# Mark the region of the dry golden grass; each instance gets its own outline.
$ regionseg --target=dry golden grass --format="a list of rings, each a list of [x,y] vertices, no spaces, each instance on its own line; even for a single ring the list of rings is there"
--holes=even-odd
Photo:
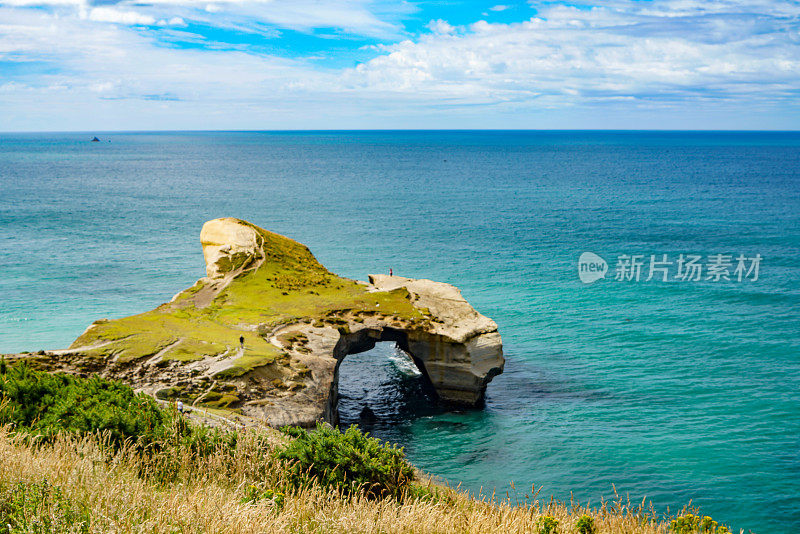
[[[483,502],[448,488],[440,489],[437,499],[369,500],[362,497],[349,497],[315,487],[305,488],[286,495],[284,506],[279,510],[268,501],[259,501],[254,504],[243,503],[246,489],[252,485],[265,489],[281,487],[283,466],[262,448],[254,436],[244,436],[233,456],[222,452],[202,458],[192,457],[188,452],[170,459],[171,482],[157,482],[152,473],[153,458],[141,458],[130,450],[123,450],[110,457],[102,451],[97,439],[61,437],[51,443],[34,444],[0,427],[0,488],[21,482],[38,483],[45,481],[60,488],[66,498],[78,507],[85,507],[91,516],[90,531],[100,533],[284,533],[496,533],[537,532],[537,522],[544,513],[559,520],[559,533],[573,533],[580,514],[588,513],[593,517],[599,533],[667,534],[669,525],[626,503],[609,503],[595,510],[552,502],[521,504]],[[37,513],[47,516],[53,510],[41,509]]]

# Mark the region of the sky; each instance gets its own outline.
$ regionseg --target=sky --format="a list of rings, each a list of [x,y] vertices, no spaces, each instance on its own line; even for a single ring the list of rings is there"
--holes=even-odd
[[[488,2],[459,1],[277,0],[0,0],[0,131],[374,129],[800,129],[800,1],[738,0],[647,0]]]

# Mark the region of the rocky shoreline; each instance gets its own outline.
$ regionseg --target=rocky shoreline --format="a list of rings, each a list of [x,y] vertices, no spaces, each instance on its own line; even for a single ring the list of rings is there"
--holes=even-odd
[[[201,407],[277,426],[287,425],[312,426],[318,421],[337,422],[338,371],[340,362],[349,354],[370,350],[378,341],[392,341],[409,354],[443,401],[461,406],[480,406],[488,383],[503,370],[502,341],[495,322],[477,312],[453,285],[429,280],[370,274],[368,283],[337,276],[324,268],[304,245],[241,220],[226,217],[207,222],[200,233],[208,275],[155,310],[123,319],[95,321],[68,349],[35,354],[19,354],[45,369],[117,378],[164,401],[180,400],[188,406]]]

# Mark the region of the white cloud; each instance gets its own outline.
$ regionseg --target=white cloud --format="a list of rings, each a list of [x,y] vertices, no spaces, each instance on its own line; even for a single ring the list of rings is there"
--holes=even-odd
[[[91,9],[88,13],[88,19],[97,22],[106,22],[133,25],[152,25],[156,23],[156,19],[151,16],[138,13],[134,11],[124,11],[109,7],[99,7]]]
[[[455,28],[446,21],[440,19],[429,22],[426,27],[434,33],[439,34],[450,34],[454,32]]]
[[[206,0],[146,0],[142,2],[135,0],[124,0],[118,5],[147,5],[164,12],[182,10],[187,13],[222,13],[229,17],[236,17],[240,26],[245,27],[251,24],[269,24],[284,28],[305,31],[317,28],[337,28],[353,34],[386,38],[398,35],[401,29],[397,24],[378,17],[372,12],[370,0],[328,0],[321,2],[314,0],[216,0],[210,3]],[[390,12],[390,16],[413,11],[413,6],[401,2]],[[213,25],[215,20],[206,20]],[[12,0],[16,1],[35,1],[33,0]],[[190,15],[182,15],[191,19]],[[51,0],[57,2],[66,0]]]
[[[12,7],[46,6],[83,6],[86,4],[86,0],[0,0],[0,5]]]
[[[98,10],[94,20],[105,22],[135,25],[152,25],[158,20],[169,20],[176,17],[209,25],[263,34],[264,24],[301,31],[309,31],[320,28],[334,28],[354,35],[387,38],[397,37],[403,31],[396,19],[401,15],[413,12],[417,8],[406,2],[393,3],[383,9],[380,17],[374,13],[372,0],[327,0],[323,2],[316,0],[215,0],[211,3],[206,0],[117,0],[111,5],[92,7],[92,0],[0,0],[0,6],[15,7],[45,7],[62,10],[67,7],[79,8],[78,13]],[[61,16],[70,16],[69,12],[62,11]],[[214,13],[215,17],[209,17],[208,13]]]
[[[105,82],[93,84],[88,87],[89,90],[96,93],[107,93],[113,90],[115,86],[113,82]]]
[[[499,4],[501,5],[496,5],[489,8],[490,11],[500,12],[508,9],[512,6],[505,5]]]
[[[156,22],[156,25],[161,27],[172,26],[183,27],[187,26],[187,25],[184,19],[180,17],[173,17],[168,20],[161,19]]]
[[[134,98],[138,95],[170,92],[189,99],[213,99],[218,97],[255,98],[264,92],[276,95],[285,89],[286,84],[304,78],[312,79],[318,75],[300,63],[285,59],[255,55],[237,51],[204,50],[199,48],[183,49],[158,46],[150,34],[133,31],[124,26],[97,24],[92,19],[68,19],[35,11],[0,9],[0,59],[26,62],[37,61],[60,65],[59,71],[27,85],[45,86],[57,82],[71,92],[79,93],[84,90],[113,89],[115,98]],[[135,21],[136,17],[119,17]],[[109,14],[115,21],[120,19]]]
[[[347,36],[398,34],[398,26],[373,13],[365,0],[353,3],[337,0],[320,5],[307,0],[286,2],[162,0],[158,5],[132,0],[111,6],[91,6],[80,0],[47,0],[51,9],[29,9],[35,0],[0,0],[0,60],[41,65],[30,74],[10,76],[0,70],[0,128],[73,129],[78,125],[127,128],[364,127],[487,126],[486,117],[514,118],[547,111],[558,115],[553,127],[573,125],[560,119],[574,112],[575,120],[613,108],[619,116],[639,110],[669,116],[701,115],[722,105],[731,116],[779,110],[791,121],[800,92],[800,4],[792,3],[680,0],[609,0],[599,7],[535,3],[536,17],[509,25],[479,20],[468,26],[454,26],[441,19],[428,23],[429,32],[417,38],[361,47],[374,57],[350,69],[317,68],[311,53],[291,60],[228,44],[218,50],[208,38],[180,29],[194,22],[264,33],[268,22],[302,31],[314,28],[348,28]],[[167,47],[158,38],[193,44],[187,48]],[[475,122],[453,123],[460,116]],[[614,126],[606,120],[598,126]]]
[[[469,26],[469,32],[452,36],[432,25],[433,33],[414,41],[406,40],[386,48],[388,52],[351,70],[346,78],[353,87],[417,94],[465,104],[523,101],[565,105],[605,99],[633,98],[642,101],[689,101],[701,99],[791,99],[800,91],[800,46],[796,19],[788,18],[800,8],[762,4],[763,12],[753,13],[734,1],[704,3],[687,0],[640,2],[613,0],[607,5],[586,9],[563,5],[537,5],[537,17],[521,23],[503,24],[478,21]]]

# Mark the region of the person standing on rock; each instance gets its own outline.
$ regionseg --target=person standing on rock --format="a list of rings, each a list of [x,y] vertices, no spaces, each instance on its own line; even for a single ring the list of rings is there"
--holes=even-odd
[[[393,276],[393,271],[391,267],[390,266],[389,272],[389,276]]]
[[[241,349],[244,349],[244,337],[242,336],[240,336],[239,341],[240,341],[240,345]]]

